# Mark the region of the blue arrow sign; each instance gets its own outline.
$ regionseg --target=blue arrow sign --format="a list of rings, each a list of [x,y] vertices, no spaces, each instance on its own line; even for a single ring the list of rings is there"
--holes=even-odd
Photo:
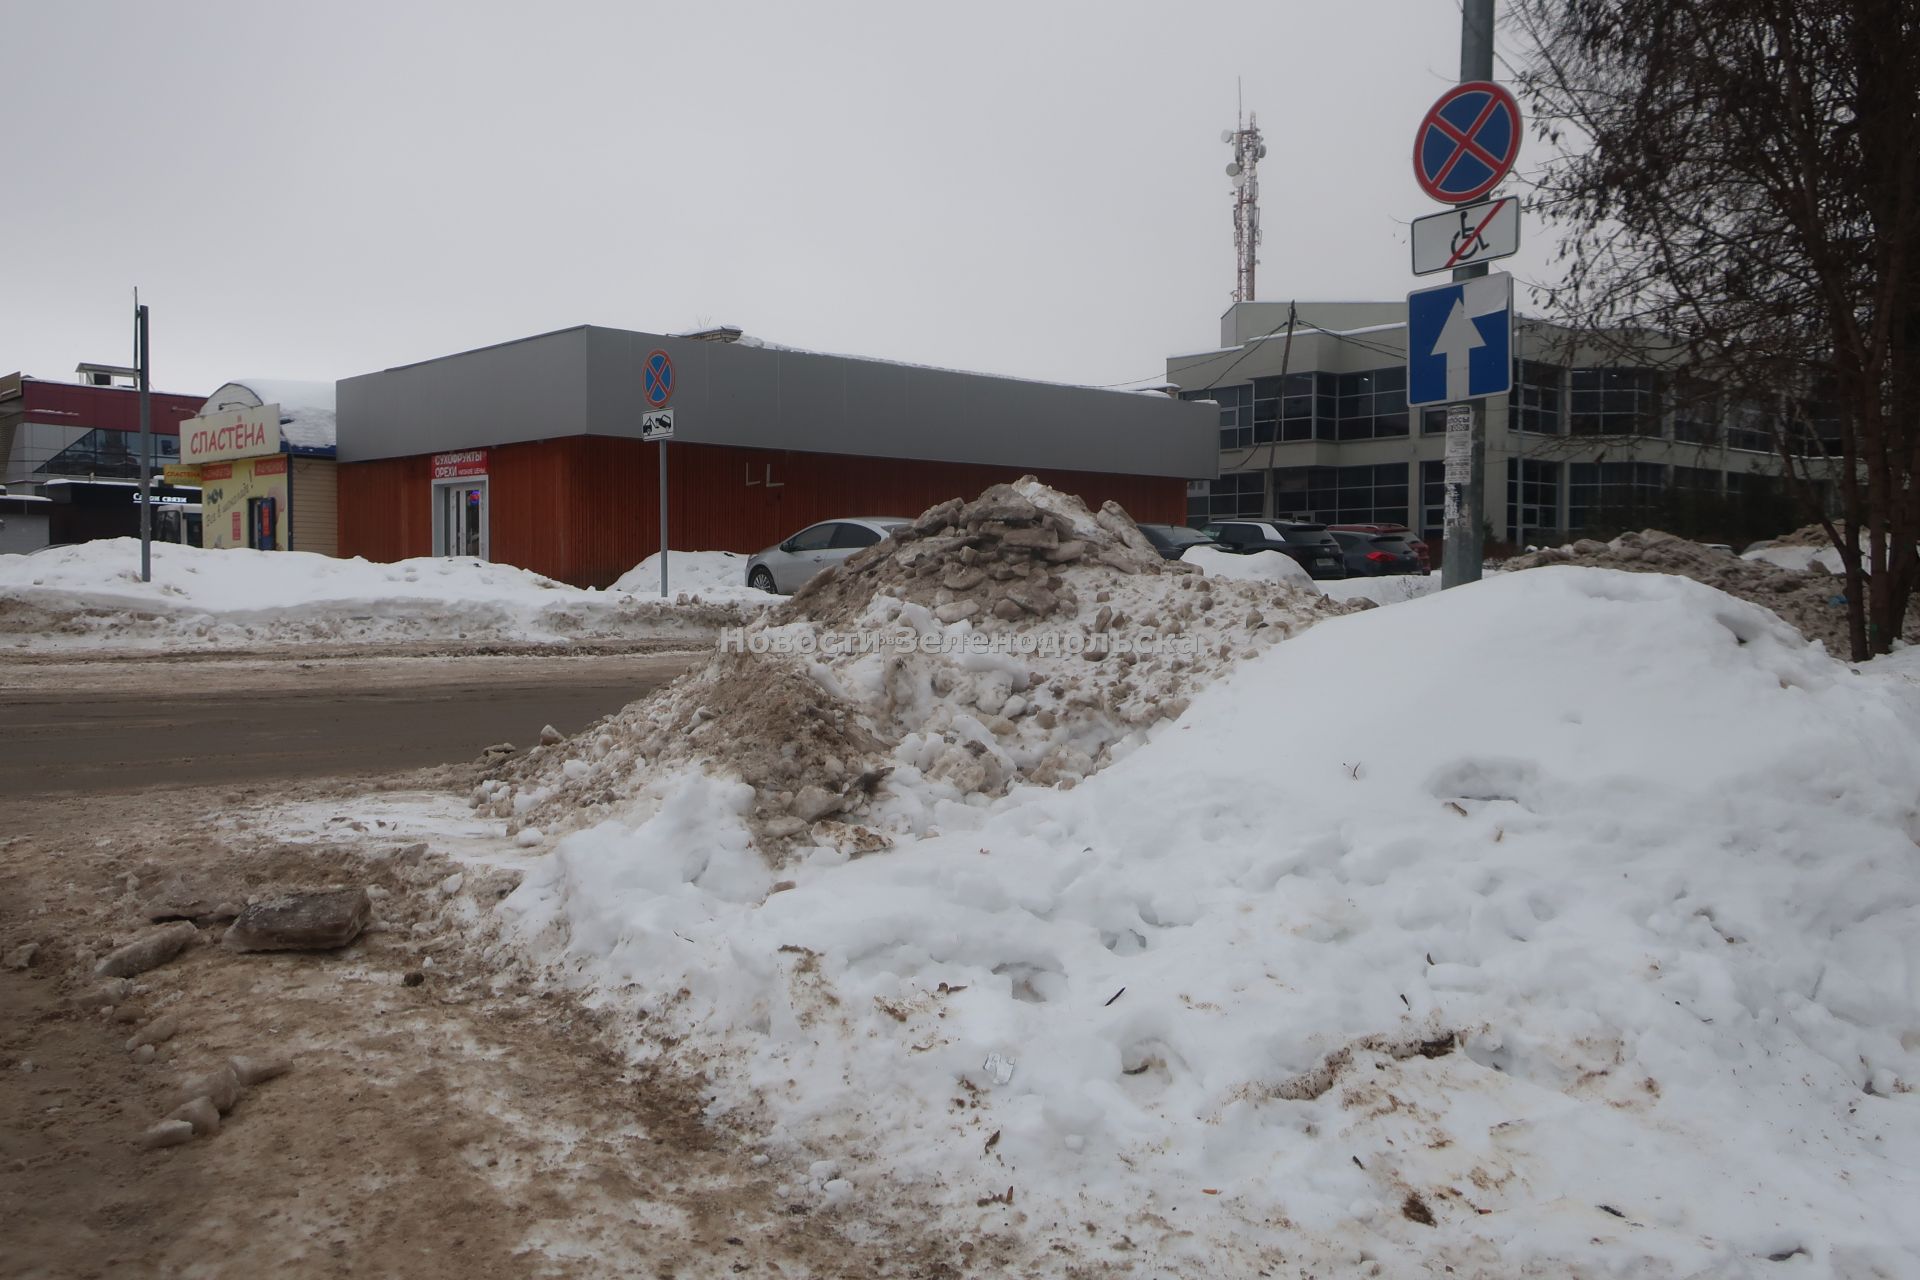
[[[1414,406],[1451,402],[1510,393],[1512,375],[1512,276],[1505,273],[1497,273],[1412,292],[1408,296],[1408,404]]]

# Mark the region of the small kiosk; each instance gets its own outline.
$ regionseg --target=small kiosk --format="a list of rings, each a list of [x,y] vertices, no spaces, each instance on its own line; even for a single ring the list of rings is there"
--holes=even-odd
[[[202,537],[204,547],[307,551],[328,555],[338,555],[333,384],[251,379],[227,383],[207,399],[200,415],[180,424],[182,466],[198,474]]]

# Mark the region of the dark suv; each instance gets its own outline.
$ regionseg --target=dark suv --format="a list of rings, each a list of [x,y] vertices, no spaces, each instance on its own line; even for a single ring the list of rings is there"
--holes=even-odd
[[[1343,548],[1346,570],[1350,577],[1394,575],[1419,575],[1426,572],[1414,550],[1403,537],[1332,529],[1332,534]]]
[[[1241,553],[1274,550],[1290,556],[1315,579],[1343,579],[1346,575],[1343,549],[1324,524],[1281,521],[1220,521],[1205,526],[1201,532],[1215,541],[1225,550]]]
[[[1179,560],[1189,547],[1197,545],[1212,546],[1214,540],[1199,531],[1188,527],[1149,523],[1137,526],[1164,559]]]

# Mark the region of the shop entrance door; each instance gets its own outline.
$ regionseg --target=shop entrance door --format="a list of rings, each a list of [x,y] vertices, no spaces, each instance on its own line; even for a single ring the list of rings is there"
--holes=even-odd
[[[440,556],[465,556],[484,560],[489,558],[488,527],[488,485],[485,479],[469,478],[435,484],[434,554]]]

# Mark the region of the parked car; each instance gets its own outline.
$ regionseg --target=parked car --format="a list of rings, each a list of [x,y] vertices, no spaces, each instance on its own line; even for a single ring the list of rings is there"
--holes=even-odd
[[[1201,532],[1215,541],[1225,550],[1242,553],[1273,549],[1294,558],[1314,579],[1339,579],[1346,576],[1343,560],[1343,550],[1324,524],[1274,521],[1220,521],[1206,525]]]
[[[805,528],[784,541],[749,558],[746,569],[747,585],[774,594],[791,594],[821,570],[842,561],[861,548],[876,544],[896,530],[911,525],[911,519],[896,517],[862,517],[824,521]]]
[[[1414,535],[1405,525],[1390,523],[1371,523],[1367,524],[1332,524],[1327,527],[1334,532],[1348,531],[1398,536],[1404,540],[1415,553],[1424,571],[1432,571],[1431,550],[1429,544]]]
[[[1189,547],[1197,545],[1214,545],[1214,540],[1201,531],[1187,527],[1161,524],[1141,524],[1140,530],[1166,560],[1178,560]]]
[[[1420,575],[1426,573],[1418,557],[1405,539],[1395,535],[1376,534],[1344,530],[1331,530],[1332,535],[1342,546],[1344,566],[1349,577],[1396,575]]]

